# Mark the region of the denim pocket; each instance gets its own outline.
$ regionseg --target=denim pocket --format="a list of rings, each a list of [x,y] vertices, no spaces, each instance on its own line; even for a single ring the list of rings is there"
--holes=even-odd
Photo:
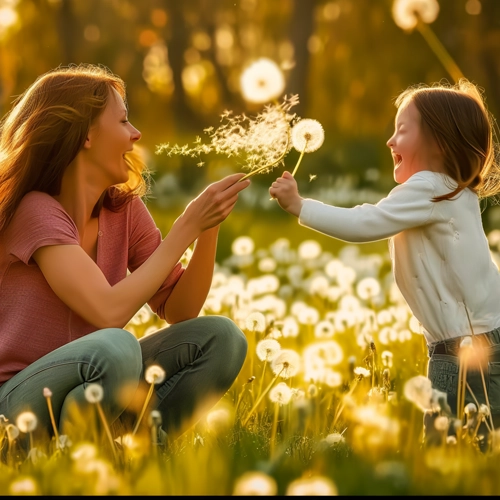
[[[455,356],[444,354],[436,354],[431,356],[428,367],[428,377],[431,381],[433,388],[446,393],[448,404],[455,415],[457,408],[457,399],[459,368],[459,359]],[[481,370],[473,368],[469,366],[467,370],[467,382],[468,386],[465,391],[465,404],[473,403],[486,404],[485,392],[482,380]],[[491,403],[491,399],[489,387],[492,362],[490,363],[488,370],[484,375],[486,388]],[[498,385],[497,392],[499,397],[494,400],[500,402],[500,363],[494,363],[498,370],[497,381]]]

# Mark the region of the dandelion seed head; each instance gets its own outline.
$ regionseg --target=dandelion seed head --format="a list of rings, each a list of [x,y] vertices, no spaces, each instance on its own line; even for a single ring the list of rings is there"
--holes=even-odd
[[[242,73],[240,79],[240,85],[243,98],[248,102],[260,104],[269,102],[279,97],[283,93],[285,86],[285,81],[283,73],[277,64],[269,58],[260,58],[249,65]]]
[[[245,321],[245,325],[247,329],[251,331],[260,333],[264,331],[266,327],[266,321],[265,317],[262,313],[258,312],[253,312],[248,315]]]
[[[218,408],[211,411],[207,414],[206,420],[208,428],[213,432],[220,433],[228,430],[233,423],[233,415],[231,410],[226,407],[221,407],[223,408]]]
[[[295,351],[291,349],[282,349],[273,359],[271,363],[271,367],[272,371],[276,374],[280,374],[283,379],[286,379],[295,376],[299,372],[300,368],[300,363],[301,359],[299,354]]]
[[[472,347],[472,336],[464,336],[460,343],[460,348],[468,348]]]
[[[464,411],[464,413],[469,416],[477,413],[478,409],[476,405],[473,403],[469,403],[465,406]]]
[[[431,408],[432,384],[429,378],[421,375],[418,375],[407,380],[404,385],[403,391],[405,398],[416,405],[423,411]]]
[[[319,242],[315,240],[305,240],[299,244],[298,249],[298,255],[300,259],[308,260],[311,259],[316,259],[320,256],[322,252],[322,248]]]
[[[371,372],[371,371],[363,367],[355,367],[353,371],[355,375],[359,376],[357,377],[365,378],[370,376]]]
[[[359,281],[356,287],[356,291],[359,297],[364,300],[369,300],[375,297],[380,294],[381,290],[380,284],[378,280],[372,277],[366,277]]]
[[[275,496],[277,493],[277,483],[272,477],[262,472],[256,471],[249,471],[240,476],[236,481],[233,492],[233,496]]]
[[[254,240],[248,236],[240,236],[235,239],[232,244],[231,248],[234,255],[242,256],[245,255],[250,255],[253,253],[255,246]]]
[[[296,319],[292,317],[286,317],[283,322],[283,324],[281,332],[284,338],[293,338],[298,336],[299,332],[299,325]]]
[[[434,425],[435,429],[441,432],[444,432],[448,430],[450,423],[449,418],[445,416],[437,416],[434,422]]]
[[[271,339],[266,338],[258,342],[256,348],[256,353],[259,359],[262,361],[270,362],[277,355],[281,349],[281,345],[277,340]]]
[[[145,380],[150,384],[161,384],[165,379],[166,374],[164,369],[158,365],[150,365],[145,371]]]
[[[43,395],[45,398],[49,398],[52,397],[52,392],[49,388],[45,387],[43,390]]]
[[[151,427],[156,426],[156,427],[162,424],[162,417],[161,413],[157,410],[152,410],[149,415],[148,420],[148,425]]]
[[[326,436],[325,441],[329,446],[333,446],[338,444],[340,443],[341,444],[345,442],[345,439],[343,435],[339,433],[331,433]]]
[[[32,411],[26,411],[19,414],[16,419],[16,425],[19,430],[24,433],[29,433],[35,430],[37,426],[38,420],[36,416]]]
[[[480,404],[478,412],[484,417],[489,417],[490,413],[490,409],[488,405],[484,404]]]
[[[39,495],[39,490],[37,482],[31,477],[21,477],[14,480],[9,486],[9,493],[13,495]]]
[[[411,30],[415,28],[418,22],[419,17],[424,23],[429,24],[435,21],[439,12],[439,4],[437,0],[394,0],[392,8],[392,12],[393,18],[397,26],[404,30]]]
[[[285,405],[289,403],[292,397],[292,391],[285,382],[280,382],[274,387],[269,391],[269,398],[271,402],[280,404],[281,405]]]
[[[324,141],[324,130],[319,121],[312,119],[301,119],[292,127],[291,136],[292,146],[299,152],[311,153],[320,148]]]
[[[297,479],[291,482],[288,486],[286,492],[286,496],[338,496],[338,490],[334,482],[329,478],[321,476],[312,476],[314,477]]]
[[[104,391],[101,385],[97,383],[91,383],[86,387],[84,391],[85,397],[88,402],[93,404],[98,403],[103,399]]]
[[[317,323],[314,329],[314,333],[315,337],[321,339],[330,338],[334,335],[335,331],[334,326],[330,321],[324,320]]]

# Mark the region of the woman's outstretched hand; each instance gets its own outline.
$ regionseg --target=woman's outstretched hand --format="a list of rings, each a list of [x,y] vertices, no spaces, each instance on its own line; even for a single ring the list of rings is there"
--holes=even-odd
[[[218,181],[211,184],[199,195],[188,204],[183,213],[177,220],[181,219],[186,223],[193,227],[195,231],[199,234],[204,231],[218,225],[224,221],[233,209],[237,201],[239,192],[250,185],[250,180],[245,180],[238,182],[246,174],[242,173],[237,173],[228,176]]]
[[[274,181],[269,189],[270,195],[277,200],[279,204],[284,210],[297,217],[299,217],[302,205],[303,198],[299,195],[297,183],[293,175],[286,170],[275,182]]]

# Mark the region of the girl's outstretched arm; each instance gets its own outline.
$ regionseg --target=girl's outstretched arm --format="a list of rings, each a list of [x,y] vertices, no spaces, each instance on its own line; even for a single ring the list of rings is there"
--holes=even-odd
[[[277,179],[272,185],[269,190],[270,195],[277,200],[279,204],[284,210],[297,217],[299,217],[302,205],[303,198],[299,195],[297,183],[292,174],[287,171],[285,171],[282,176]]]

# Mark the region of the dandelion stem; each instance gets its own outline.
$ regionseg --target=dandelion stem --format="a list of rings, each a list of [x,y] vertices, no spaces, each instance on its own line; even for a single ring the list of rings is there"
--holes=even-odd
[[[248,173],[240,179],[239,179],[238,183],[254,175],[272,167],[276,165],[280,162],[281,162],[288,152],[288,150],[290,139],[290,134],[288,131],[286,145],[283,153],[282,154],[278,159],[271,163],[252,171]]]
[[[304,145],[304,147],[296,164],[292,173],[293,178],[294,177],[298,169],[306,150],[308,141],[307,138]]]
[[[152,396],[154,387],[154,383],[150,383],[150,387],[140,414],[138,419],[135,425],[132,434],[133,437],[135,435],[138,429],[146,410],[149,402]]]
[[[245,426],[252,415],[262,400],[263,398],[269,391],[278,378],[284,370],[286,366],[283,366],[279,373],[275,375],[275,376],[270,383],[266,388],[262,394],[260,394],[257,400],[246,417],[245,418],[242,423],[243,426]]]
[[[263,369],[262,373],[259,387],[258,396],[259,397],[262,391],[264,377],[265,375],[265,370],[267,362],[267,359],[265,359],[264,362]]]
[[[352,386],[347,394],[342,398],[342,402],[337,411],[331,426],[332,428],[333,429],[341,414],[345,406],[345,398],[351,396],[358,383],[359,378],[355,378],[353,383]]]
[[[50,397],[46,397],[50,417],[55,437],[56,443],[56,448],[59,448],[59,436],[53,412],[53,410]]]
[[[453,79],[456,82],[464,76],[458,66],[447,51],[430,27],[425,23],[419,19],[417,24],[417,28],[430,47]]]
[[[96,403],[96,404],[98,411],[100,417],[102,422],[105,429],[106,434],[109,440],[111,447],[115,459],[116,461],[117,457],[114,443],[110,429],[107,423],[107,421],[101,406],[99,402]]]
[[[276,437],[278,420],[279,410],[279,403],[276,402],[275,405],[274,411],[274,415],[272,429],[270,444],[270,457],[272,458],[274,455],[275,445],[275,441]]]

